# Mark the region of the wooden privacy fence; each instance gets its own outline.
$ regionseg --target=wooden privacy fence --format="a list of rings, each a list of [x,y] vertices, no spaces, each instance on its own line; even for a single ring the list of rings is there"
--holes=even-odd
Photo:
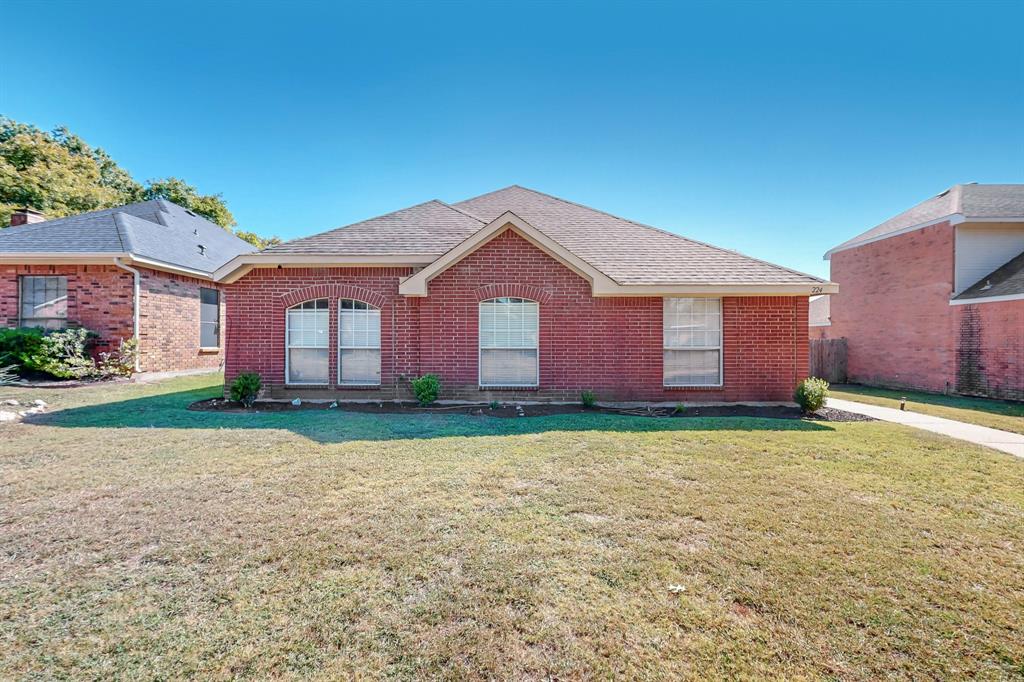
[[[809,367],[811,376],[822,378],[831,383],[844,383],[847,378],[847,343],[845,338],[838,339],[810,339],[810,358]]]

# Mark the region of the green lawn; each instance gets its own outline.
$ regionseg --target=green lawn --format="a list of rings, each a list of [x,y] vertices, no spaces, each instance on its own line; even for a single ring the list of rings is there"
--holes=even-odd
[[[0,425],[0,679],[338,678],[367,677],[470,679],[705,678],[1012,678],[1024,674],[1024,460],[882,422],[833,424],[752,419],[656,419],[593,414],[503,420],[457,415],[379,416],[330,411],[246,415],[186,412],[188,402],[218,392],[208,377],[54,392],[0,388],[0,397],[44,398],[54,410],[30,424]]]
[[[906,397],[908,410],[1017,433],[1024,434],[1024,403],[902,390],[892,390],[856,385],[835,385],[829,389],[831,397],[887,407],[898,408],[901,397]]]

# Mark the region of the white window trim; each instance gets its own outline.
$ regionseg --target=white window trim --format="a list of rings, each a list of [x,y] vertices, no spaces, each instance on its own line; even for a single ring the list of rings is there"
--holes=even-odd
[[[721,297],[688,297],[664,297],[663,301],[662,350],[662,371],[664,388],[724,388],[724,310]],[[720,323],[719,336],[720,342],[719,346],[667,347],[664,343],[664,334],[665,326],[664,322],[665,306],[664,300],[670,298],[711,298],[719,301],[719,319]],[[664,351],[706,351],[716,349],[719,353],[719,382],[715,384],[687,384],[665,383]]]
[[[347,298],[338,300],[337,319],[337,332],[338,336],[337,351],[337,376],[336,385],[340,387],[378,387],[382,385],[382,381],[372,382],[342,382],[342,350],[378,350],[381,369],[383,371],[383,358],[380,337],[383,331],[378,327],[378,346],[343,346],[341,328],[343,312],[340,303],[343,300],[351,300],[366,304],[369,310],[376,310],[380,318],[381,314],[381,309],[364,301],[358,301],[358,299]]]
[[[63,320],[65,324],[57,329],[66,329],[68,322],[67,309],[68,295],[67,291],[68,281],[67,275],[39,275],[27,274],[18,276],[16,283],[18,292],[17,309],[17,313],[18,327],[25,327],[25,320]],[[24,281],[29,278],[63,278],[65,281],[65,315],[63,318],[59,317],[33,317],[27,318],[23,317],[24,303]]]
[[[483,388],[539,388],[540,352],[540,303],[532,299],[516,296],[501,296],[483,300],[478,303],[478,337],[477,341],[478,351],[478,387]],[[534,382],[518,384],[514,383],[484,383],[482,375],[482,358],[484,350],[531,350],[530,348],[518,347],[492,347],[484,349],[481,344],[482,310],[481,306],[499,298],[516,298],[537,305],[538,334],[537,345],[534,349],[536,353],[536,372]]]
[[[285,332],[285,376],[284,378],[286,386],[324,386],[329,385],[329,372],[328,375],[328,381],[322,382],[295,382],[290,380],[290,349],[322,349],[327,350],[328,364],[329,366],[329,354],[330,350],[329,339],[327,346],[290,345],[290,317],[288,314],[293,308],[297,308],[305,303],[323,299],[308,299],[310,300],[300,302],[285,309],[285,318],[286,323]],[[328,321],[327,328],[329,332],[329,318],[330,308],[328,303],[328,307],[325,311],[328,316]]]

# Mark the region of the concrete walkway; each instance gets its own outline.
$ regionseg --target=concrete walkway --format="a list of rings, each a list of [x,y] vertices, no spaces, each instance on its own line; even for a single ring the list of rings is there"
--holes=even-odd
[[[872,417],[877,419],[906,425],[996,449],[1024,459],[1024,435],[1009,432],[938,417],[907,411],[844,400],[829,398],[826,405],[833,408]]]

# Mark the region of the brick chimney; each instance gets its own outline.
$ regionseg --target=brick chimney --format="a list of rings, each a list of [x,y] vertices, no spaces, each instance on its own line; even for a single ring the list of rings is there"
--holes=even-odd
[[[42,222],[47,219],[44,214],[33,209],[25,207],[26,208],[17,209],[11,214],[10,221],[10,226],[12,227]]]

